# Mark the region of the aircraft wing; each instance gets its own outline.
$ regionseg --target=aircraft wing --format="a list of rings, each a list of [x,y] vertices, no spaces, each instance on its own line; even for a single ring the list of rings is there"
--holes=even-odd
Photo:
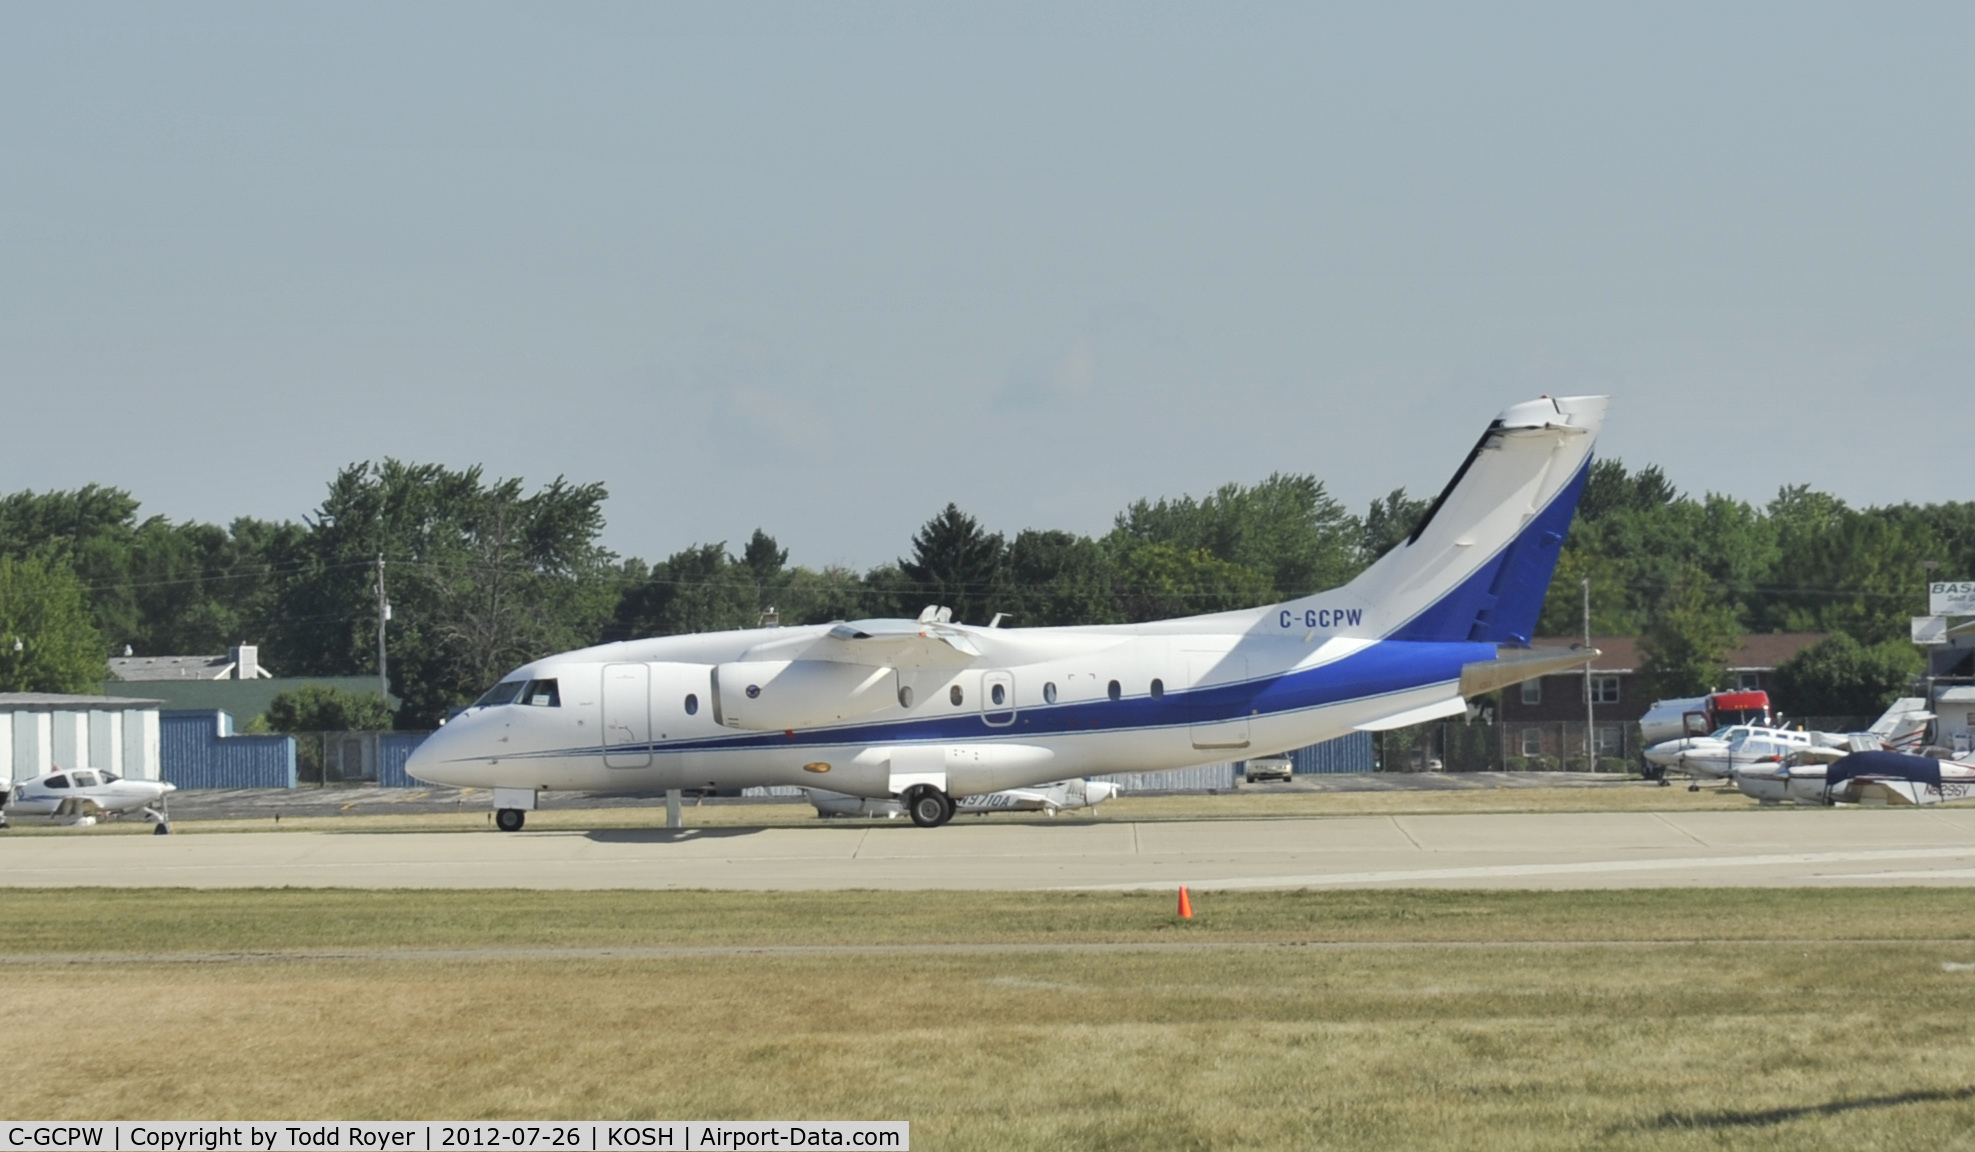
[[[746,654],[747,659],[791,659],[820,660],[867,667],[916,668],[922,667],[955,668],[970,665],[982,657],[982,649],[968,631],[946,625],[902,620],[866,620],[837,623],[820,636],[803,637],[798,645],[777,641],[757,646]]]
[[[62,799],[57,806],[54,815],[64,817],[87,816],[95,816],[103,813],[103,808],[95,799],[85,796],[70,796]]]

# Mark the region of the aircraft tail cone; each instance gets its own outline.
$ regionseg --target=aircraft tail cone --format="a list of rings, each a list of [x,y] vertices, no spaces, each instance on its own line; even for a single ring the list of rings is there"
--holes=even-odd
[[[1179,890],[1178,901],[1178,914],[1180,918],[1187,919],[1194,918],[1187,888],[1182,885]]]

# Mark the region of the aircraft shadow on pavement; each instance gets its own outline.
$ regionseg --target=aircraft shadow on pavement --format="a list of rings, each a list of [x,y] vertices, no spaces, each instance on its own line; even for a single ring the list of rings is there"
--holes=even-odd
[[[1656,1129],[1718,1129],[1771,1126],[1799,1119],[1840,1115],[1849,1112],[1934,1102],[1956,1102],[1975,1099],[1975,1086],[1952,1090],[1918,1091],[1828,1102],[1822,1104],[1759,1110],[1739,1111],[1665,1113],[1637,1127]]]

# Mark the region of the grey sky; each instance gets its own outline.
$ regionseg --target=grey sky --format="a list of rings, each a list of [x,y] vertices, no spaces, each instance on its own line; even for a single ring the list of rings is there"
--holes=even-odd
[[[1611,391],[1619,397],[1604,452],[1663,465],[1680,486],[1766,501],[1782,483],[1810,482],[1859,503],[1969,499],[1968,404],[1975,386],[1975,8],[1940,6],[1157,6],[941,6],[10,5],[0,12],[0,365],[7,430],[0,491],[112,482],[171,518],[300,517],[340,463],[388,456],[608,483],[611,546],[648,557],[766,527],[808,564],[883,562],[948,499],[1004,531],[1032,525],[1098,533],[1130,498],[1193,492],[1282,470],[1315,472],[1355,509],[1393,486],[1437,490],[1489,415],[1537,392]]]

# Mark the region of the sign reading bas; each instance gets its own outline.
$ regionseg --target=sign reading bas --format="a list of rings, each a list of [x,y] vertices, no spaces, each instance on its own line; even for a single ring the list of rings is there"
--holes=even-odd
[[[1958,616],[1975,615],[1975,581],[1944,581],[1929,583],[1929,614],[1936,616]]]

